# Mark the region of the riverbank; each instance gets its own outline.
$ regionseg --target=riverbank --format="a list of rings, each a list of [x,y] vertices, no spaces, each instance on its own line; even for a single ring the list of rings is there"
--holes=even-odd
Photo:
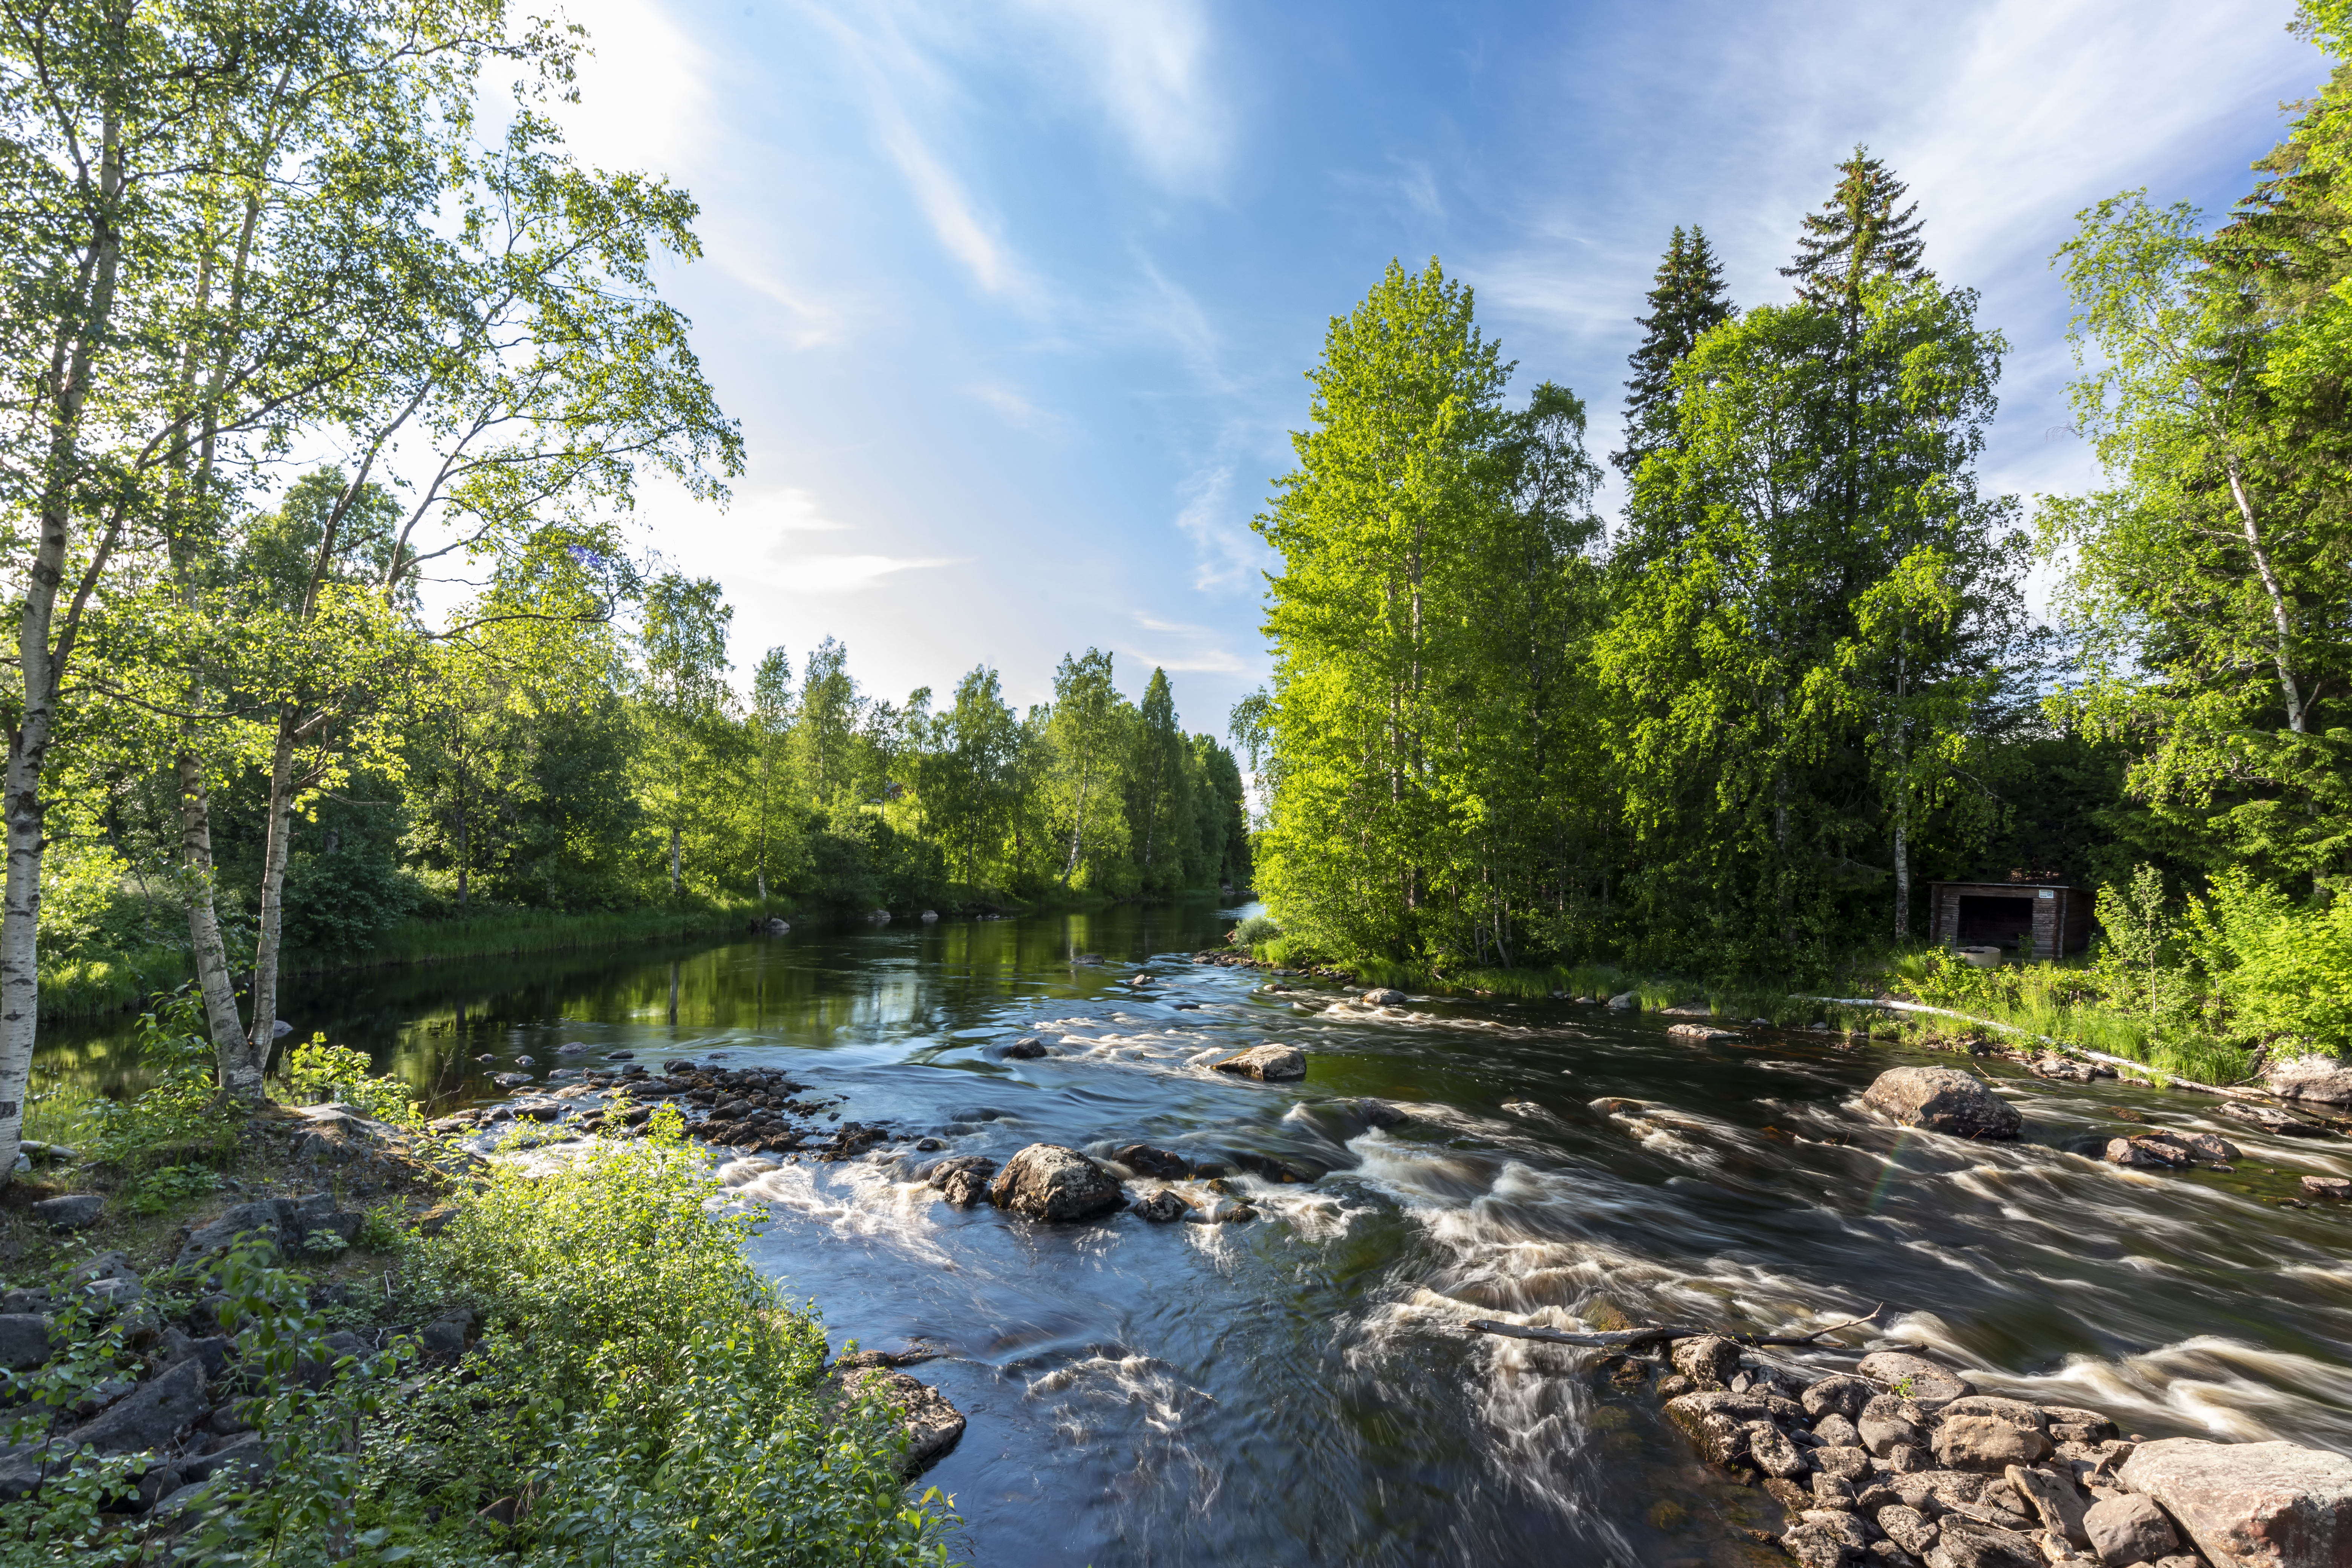
[[[2257,1079],[2264,1064],[2262,1052],[2196,1033],[2166,1032],[2144,1015],[2106,1005],[2084,960],[1977,969],[1934,950],[1858,956],[1833,967],[1824,986],[1796,990],[1751,981],[1693,979],[1667,973],[1638,973],[1608,963],[1440,972],[1378,958],[1330,959],[1276,935],[1238,948],[1255,963],[1349,983],[1442,994],[1530,999],[1629,999],[1636,1010],[1654,1011],[1701,1004],[1714,1016],[1800,1028],[1814,1026],[1938,1048],[1967,1045],[1988,1031],[2012,1033],[2062,1050],[2095,1052],[2137,1064],[2158,1078],[2219,1087]],[[1891,1002],[1921,1003],[1968,1016],[1962,1020],[1899,1016],[1881,1005]]]
[[[678,1540],[716,1541],[763,1563],[941,1563],[952,1517],[939,1493],[912,1491],[906,1398],[858,1360],[834,1363],[814,1309],[791,1303],[744,1260],[745,1221],[713,1212],[710,1162],[668,1127],[545,1169],[471,1157],[444,1141],[328,1106],[268,1106],[235,1118],[234,1136],[114,1161],[74,1156],[18,1177],[0,1205],[7,1290],[0,1308],[0,1358],[47,1418],[19,1419],[0,1473],[0,1535],[109,1563],[242,1546],[284,1563],[475,1563],[492,1552],[529,1563],[568,1563],[584,1538],[628,1561],[666,1561]]]

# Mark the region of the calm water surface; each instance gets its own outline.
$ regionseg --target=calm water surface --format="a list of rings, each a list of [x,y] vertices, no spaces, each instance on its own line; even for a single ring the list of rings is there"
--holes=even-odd
[[[2352,1145],[2268,1139],[2195,1097],[2117,1085],[2052,1085],[1986,1064],[2027,1117],[2027,1139],[2002,1148],[1894,1131],[1858,1112],[1857,1093],[1902,1053],[1758,1028],[1732,1045],[1684,1045],[1663,1024],[1569,1005],[1414,999],[1402,1020],[1329,1016],[1335,987],[1268,995],[1264,974],[1188,963],[1237,912],[1202,906],[789,936],[677,953],[629,951],[395,972],[288,991],[284,1012],[451,1101],[494,1095],[486,1077],[531,1055],[541,1073],[621,1050],[785,1067],[857,1118],[1000,1160],[1034,1141],[1107,1152],[1142,1140],[1203,1159],[1276,1153],[1330,1170],[1310,1185],[1239,1178],[1265,1218],[1253,1226],[1151,1226],[1132,1215],[1057,1229],[947,1206],[908,1178],[917,1156],[726,1173],[761,1224],[755,1261],[822,1308],[835,1341],[943,1351],[922,1369],[970,1417],[961,1445],[925,1479],[952,1494],[968,1525],[958,1553],[989,1568],[1095,1563],[1727,1563],[1780,1560],[1741,1532],[1780,1521],[1768,1498],[1708,1479],[1644,1393],[1614,1390],[1579,1352],[1465,1334],[1465,1320],[1513,1313],[1565,1327],[1612,1319],[1780,1331],[1885,1309],[1885,1342],[1928,1346],[1972,1369],[1986,1390],[2105,1408],[2142,1435],[2276,1436],[2352,1449],[2352,1216],[2277,1207],[2303,1173],[2352,1174]],[[2132,1120],[2217,1131],[2245,1151],[2233,1173],[2135,1173],[2085,1156]],[[1306,1050],[1304,1083],[1260,1086],[1207,1072],[1204,1058],[1269,1039]],[[134,1077],[115,1040],[56,1034],[42,1068],[49,1084]],[[1412,1120],[1378,1131],[1343,1102],[1386,1099]],[[996,1048],[1029,1034],[1057,1054],[1008,1063]],[[1866,1341],[1804,1356],[1821,1368],[1848,1363]],[[1166,981],[1139,999],[1125,983],[1140,967]]]

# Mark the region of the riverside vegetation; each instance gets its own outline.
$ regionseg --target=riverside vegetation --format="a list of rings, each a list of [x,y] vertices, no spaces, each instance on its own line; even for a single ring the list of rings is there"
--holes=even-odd
[[[1549,382],[1510,405],[1510,364],[1475,322],[1472,291],[1439,268],[1391,268],[1359,307],[1331,321],[1296,456],[1256,527],[1281,559],[1267,598],[1274,679],[1234,715],[1267,801],[1256,876],[1270,918],[1243,939],[1273,963],[1338,966],[1370,983],[1433,982],[1537,994],[1620,984],[1574,973],[1596,963],[1770,1005],[1792,993],[1890,993],[1971,1006],[2202,1079],[2242,1079],[2271,1058],[2352,1048],[2352,632],[2336,608],[2352,556],[2352,479],[2341,408],[2352,374],[2352,233],[2338,184],[2352,146],[2351,24],[2340,0],[2308,0],[2296,25],[2339,61],[2222,222],[2130,192],[2093,205],[2054,260],[2074,306],[2074,419],[2108,476],[2098,493],[2025,503],[1981,492],[1975,471],[2007,342],[1979,321],[1975,293],[1928,270],[1925,223],[1892,171],[1857,147],[1820,211],[1804,216],[1787,301],[1735,307],[1703,230],[1676,230],[1655,279],[1626,401],[1623,516],[1603,523],[1581,399]],[[2053,971],[1973,973],[1924,952],[1918,882],[2019,875],[2101,886],[2099,955]],[[2038,560],[2057,584],[2055,626],[2027,614],[2024,580]]]
[[[11,1204],[16,1240],[58,1261],[0,1304],[10,1446],[0,1469],[0,1562],[474,1563],[491,1555],[540,1563],[942,1563],[952,1518],[937,1491],[909,1492],[908,1432],[890,1387],[835,1375],[815,1309],[790,1304],[742,1256],[744,1218],[710,1212],[719,1185],[673,1110],[548,1171],[485,1161],[426,1129],[402,1083],[369,1077],[358,1054],[314,1043],[291,1056],[288,1097],[335,1096],[310,1116],[292,1105],[229,1103],[211,1086],[201,1014],[183,1001],[150,1044],[182,1065],[165,1082],[95,1126],[86,1169],[112,1192]],[[216,1219],[169,1228],[222,1184],[236,1188]],[[74,1247],[35,1240],[48,1225],[78,1229]]]

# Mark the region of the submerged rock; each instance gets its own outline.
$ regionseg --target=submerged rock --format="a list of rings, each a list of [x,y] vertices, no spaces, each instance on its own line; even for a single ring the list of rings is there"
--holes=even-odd
[[[1183,1158],[1172,1152],[1140,1143],[1133,1143],[1119,1149],[1114,1156],[1118,1163],[1141,1175],[1170,1180],[1181,1179],[1191,1173],[1191,1166]]]
[[[1134,1212],[1146,1220],[1155,1223],[1171,1223],[1181,1220],[1187,1213],[1188,1205],[1173,1192],[1164,1188],[1134,1203]]]
[[[1060,1145],[1037,1142],[1014,1154],[990,1184],[989,1194],[997,1206],[1038,1220],[1056,1222],[1083,1221],[1115,1210],[1123,1201],[1118,1182],[1081,1152]]]
[[[1902,1066],[1882,1073],[1864,1094],[1864,1102],[1902,1124],[1968,1138],[2014,1139],[2021,1128],[2021,1113],[1979,1079],[1953,1068]]]

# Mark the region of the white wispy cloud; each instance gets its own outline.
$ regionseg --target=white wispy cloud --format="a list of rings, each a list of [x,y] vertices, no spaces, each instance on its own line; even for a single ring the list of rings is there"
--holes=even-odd
[[[1186,195],[1212,195],[1227,167],[1233,145],[1235,114],[1216,89],[1213,62],[1214,37],[1207,12],[1196,0],[1022,0],[1022,9],[1035,20],[1064,58],[1046,79],[1055,87],[1075,86],[1090,95],[1097,110],[1121,136],[1131,157],[1161,188]]]
[[[1011,426],[1029,433],[1048,437],[1058,437],[1065,432],[1064,421],[1052,412],[1039,406],[1016,388],[1001,383],[984,383],[970,388],[972,395],[994,410]]]
[[[873,554],[817,554],[780,559],[781,571],[771,580],[784,592],[809,595],[850,594],[877,585],[888,578],[906,572],[964,564],[962,558],[909,557]]]
[[[1234,494],[1234,460],[1230,455],[1230,434],[1217,457],[1195,468],[1179,489],[1180,508],[1174,519],[1177,528],[1194,542],[1196,556],[1192,587],[1204,591],[1254,590],[1258,584],[1258,574],[1269,562],[1272,554],[1251,531]]]
[[[757,499],[751,504],[765,525],[781,532],[847,531],[854,526],[824,515],[816,497],[809,490],[797,488],[786,488]],[[739,503],[738,511],[747,510]]]

